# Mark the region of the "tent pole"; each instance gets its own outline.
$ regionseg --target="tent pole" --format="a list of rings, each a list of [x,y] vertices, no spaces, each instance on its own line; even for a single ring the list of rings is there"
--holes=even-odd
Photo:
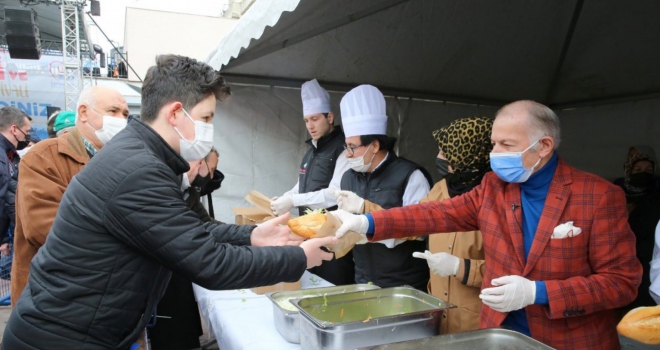
[[[570,101],[550,105],[548,106],[554,110],[573,109],[598,106],[603,105],[624,103],[631,102],[654,99],[660,99],[660,91],[653,92],[616,96],[612,96],[600,99],[585,100],[579,101]]]
[[[405,90],[383,86],[378,86],[379,90],[386,96],[408,97],[415,99],[437,101],[452,103],[500,107],[510,102],[470,96],[444,95],[430,92],[410,90]],[[229,84],[240,85],[274,86],[285,88],[294,88],[299,89],[306,80],[274,77],[266,77],[227,73],[221,73]],[[341,83],[336,83],[323,81],[319,81],[326,90],[338,92],[347,92],[359,84]],[[367,84],[371,82],[363,82]]]
[[[546,104],[550,104],[556,93],[559,76],[563,67],[577,24],[584,4],[584,0],[577,0],[575,6],[570,24],[565,37],[559,59],[546,95],[545,102]]]

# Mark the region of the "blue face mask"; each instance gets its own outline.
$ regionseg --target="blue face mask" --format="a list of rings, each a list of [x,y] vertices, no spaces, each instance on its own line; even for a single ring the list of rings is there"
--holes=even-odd
[[[490,153],[490,163],[492,169],[501,180],[512,183],[522,183],[528,180],[536,167],[541,162],[541,157],[531,169],[526,169],[523,165],[522,155],[540,141],[540,139],[521,152]]]

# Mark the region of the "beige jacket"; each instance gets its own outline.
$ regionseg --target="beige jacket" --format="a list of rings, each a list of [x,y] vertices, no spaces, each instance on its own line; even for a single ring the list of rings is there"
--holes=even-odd
[[[16,196],[16,222],[14,242],[14,253],[11,275],[11,304],[15,304],[27,283],[29,272],[30,263],[40,247],[44,245],[48,234],[55,218],[63,194],[74,175],[80,172],[90,159],[82,141],[81,134],[74,127],[71,131],[58,137],[45,140],[38,143],[22,158],[20,163],[18,185]]]
[[[429,236],[429,250],[433,253],[445,252],[463,259],[469,259],[469,271],[466,265],[466,276],[459,276],[441,277],[432,273],[429,285],[429,293],[434,296],[457,306],[457,308],[449,311],[445,314],[440,328],[441,334],[453,333],[479,329],[479,316],[482,304],[479,298],[483,274],[485,270],[484,259],[483,239],[480,231],[472,231],[470,232],[433,234]],[[441,201],[450,197],[445,180],[442,180],[436,184],[425,198],[419,202]],[[462,283],[464,278],[466,283]]]

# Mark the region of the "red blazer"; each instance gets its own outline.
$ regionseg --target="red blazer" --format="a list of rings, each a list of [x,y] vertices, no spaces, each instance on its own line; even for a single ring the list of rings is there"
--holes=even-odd
[[[374,218],[375,232],[369,239],[374,240],[422,235],[439,232],[481,231],[483,235],[486,267],[482,288],[491,287],[491,279],[507,275],[519,275],[534,281],[545,281],[550,305],[532,305],[525,308],[532,337],[557,349],[619,349],[614,309],[624,306],[634,300],[641,280],[642,268],[636,256],[634,235],[627,222],[626,200],[620,188],[599,177],[573,168],[560,159],[551,183],[535,237],[527,261],[524,257],[520,188],[518,184],[502,182],[493,172],[487,174],[480,185],[470,192],[441,202],[432,202],[370,213]],[[508,314],[495,311],[484,304],[480,317],[480,328],[499,327]],[[582,229],[582,234],[564,239],[551,239],[554,227],[571,220],[573,225]]]

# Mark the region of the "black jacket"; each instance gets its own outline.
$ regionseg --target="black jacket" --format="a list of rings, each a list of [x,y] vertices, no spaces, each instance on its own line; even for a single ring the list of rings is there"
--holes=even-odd
[[[392,287],[407,284],[422,290],[426,290],[429,274],[427,263],[423,259],[413,258],[412,253],[417,251],[422,252],[426,249],[426,242],[413,240],[401,243],[393,248],[389,248],[382,244],[376,243],[357,245],[353,248],[353,258],[355,262],[355,283],[366,283],[371,282],[381,287]],[[343,175],[340,189],[354,192],[362,198],[377,204],[384,209],[388,209],[402,206],[404,193],[411,175],[415,170],[420,170],[425,176],[431,187],[431,177],[425,169],[410,161],[396,156],[395,152],[390,152],[386,160],[373,173],[360,173],[350,170]]]
[[[310,146],[303,158],[301,162],[299,176],[299,194],[313,192],[328,188],[333,176],[338,157],[344,152],[345,136],[341,127],[337,126],[332,132],[320,138],[315,147],[311,138],[305,142]],[[304,215],[307,207],[299,207],[299,215]],[[325,209],[332,210],[337,209],[335,207]]]
[[[15,227],[16,212],[15,207],[15,202],[18,179],[18,175],[20,159],[19,155],[14,151],[12,151],[13,155],[8,157],[9,165],[8,169],[9,171],[8,185],[5,194],[5,212],[7,216],[8,226],[9,231],[13,234]],[[3,244],[12,242],[12,238],[7,234],[7,230],[3,230],[2,232],[4,236],[0,235],[0,242]]]
[[[170,278],[171,270],[208,289],[234,289],[297,281],[306,269],[306,258],[301,247],[250,247],[250,234],[254,227],[204,223],[186,206],[177,176],[188,170],[188,164],[151,128],[139,120],[133,120],[95,156],[83,170],[73,178],[64,195],[46,243],[32,260],[28,284],[14,308],[5,330],[2,345],[4,349],[127,349],[146,325]]]
[[[14,145],[2,135],[0,135],[0,243],[4,243],[8,242],[7,230],[9,229],[11,220],[11,209],[6,207],[9,206],[14,207],[13,199],[10,205],[7,201],[7,196],[11,186],[13,177],[12,172],[13,166],[10,161],[8,156],[8,152],[15,152],[16,150]],[[13,198],[12,193],[8,194]],[[15,194],[15,186],[13,192]]]

